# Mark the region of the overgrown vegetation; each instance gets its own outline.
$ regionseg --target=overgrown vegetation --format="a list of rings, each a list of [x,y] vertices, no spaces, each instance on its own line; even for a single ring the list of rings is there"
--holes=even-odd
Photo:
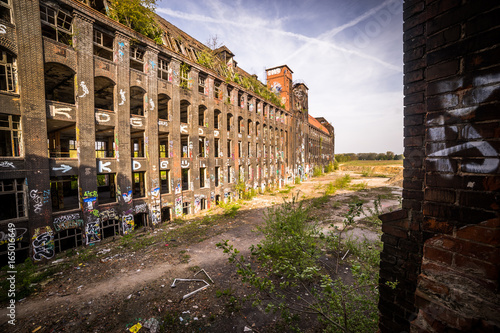
[[[354,201],[350,204],[341,228],[333,227],[335,231],[325,235],[319,232],[309,213],[310,208],[314,206],[314,199],[309,207],[305,207],[303,201],[298,201],[295,195],[291,201],[286,201],[280,206],[269,208],[265,218],[265,224],[259,230],[264,234],[264,241],[250,248],[251,256],[256,260],[250,260],[239,254],[238,250],[226,240],[217,244],[229,257],[229,261],[234,264],[243,283],[248,283],[255,288],[254,305],[264,304],[266,311],[276,311],[287,324],[288,330],[299,330],[295,325],[297,316],[308,314],[317,314],[325,332],[373,332],[377,330],[378,275],[379,255],[381,248],[381,242],[356,241],[345,236],[345,232],[357,224],[357,218],[363,213],[362,202]],[[343,177],[331,186],[347,187],[351,178]],[[328,252],[326,259],[321,249]],[[329,257],[334,260],[325,261]],[[349,283],[347,277],[351,278]]]

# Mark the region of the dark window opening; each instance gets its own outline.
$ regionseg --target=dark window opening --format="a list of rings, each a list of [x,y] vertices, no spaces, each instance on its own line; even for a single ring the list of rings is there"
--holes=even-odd
[[[130,114],[133,115],[138,115],[143,116],[144,114],[144,98],[145,92],[142,88],[136,87],[131,87],[130,90]]]
[[[220,168],[221,167],[215,167],[214,173],[215,183],[215,187],[218,187],[219,185]]]
[[[17,91],[17,67],[16,58],[9,52],[0,49],[0,91],[15,92]],[[2,8],[0,5],[0,9]]]
[[[71,45],[72,41],[72,16],[60,10],[55,10],[40,4],[40,14],[42,26],[42,35],[67,45]]]
[[[221,197],[220,195],[216,195],[215,198],[215,204],[218,205],[219,205],[221,201]]]
[[[93,51],[96,56],[109,60],[113,61],[113,46],[114,36],[95,29],[93,36]]]
[[[206,198],[202,198],[200,201],[200,210],[206,210],[207,208],[207,200]]]
[[[162,208],[161,213],[161,218],[162,222],[166,222],[171,221],[171,208],[169,207],[164,207],[166,208]]]
[[[0,20],[6,21],[10,23],[11,21],[11,11],[12,7],[11,2],[13,0],[0,0]]]
[[[83,245],[83,234],[81,229],[77,228],[70,229],[62,230],[55,234],[54,239],[55,252],[57,253]]]
[[[78,183],[78,176],[63,176],[59,177],[50,177],[50,185],[51,189],[50,191],[52,199],[52,207],[53,211],[59,211],[79,208]],[[92,198],[88,198],[86,199],[92,200]]]
[[[200,168],[199,172],[200,184],[200,188],[204,188],[206,185],[206,168]]]
[[[47,135],[48,139],[48,152],[50,158],[77,158],[77,150],[76,133],[75,124],[67,122],[60,121],[56,121],[51,119],[47,119],[47,127],[48,131]]]
[[[148,218],[146,213],[141,213],[134,215],[134,222],[135,226],[134,229],[138,229],[147,225],[147,220]]]
[[[97,175],[98,196],[100,204],[116,202],[116,174],[101,174]]]
[[[94,100],[95,108],[107,110],[112,111],[114,110],[114,90],[115,84],[111,79],[104,77],[95,77],[94,82]]]
[[[134,172],[133,175],[133,183],[134,181],[133,188],[133,197],[135,198],[140,197],[144,197],[145,195],[145,173],[143,172]]]
[[[200,73],[198,79],[198,89],[199,93],[206,94],[208,95],[208,83],[207,76]]]
[[[182,100],[180,106],[180,122],[183,123],[189,123],[189,108],[190,104],[188,101],[184,100]]]
[[[199,147],[198,152],[199,150],[198,156],[204,158],[208,157],[207,151],[206,148],[207,141],[205,137],[199,137]]]
[[[238,96],[239,106],[242,108],[246,107],[245,106],[245,100],[242,92],[240,91],[238,91]]]
[[[241,158],[243,154],[242,153],[242,143],[240,140],[238,143],[238,157]]]
[[[222,99],[222,95],[221,82],[216,80],[214,83],[214,99],[218,99],[220,100]]]
[[[232,155],[232,144],[231,140],[227,140],[227,156],[229,159]]]
[[[168,114],[170,99],[166,94],[159,94],[158,97],[158,118],[160,119],[169,120],[169,114]]]
[[[190,214],[191,209],[190,204],[190,202],[183,202],[182,204],[183,214],[186,215]]]
[[[69,67],[56,63],[46,63],[44,70],[45,87],[46,99],[49,100],[73,104],[75,103],[75,91],[74,72]],[[77,86],[79,91],[81,91],[80,95],[88,94],[88,89],[83,81]]]
[[[165,135],[163,135],[159,136],[159,157],[162,158],[168,158],[169,156],[169,143],[168,138],[169,140],[169,135],[167,134]]]
[[[161,170],[160,173],[160,190],[162,194],[165,193],[170,193],[170,170]]]
[[[114,131],[114,127],[108,127],[100,125],[96,125],[95,144],[96,158],[115,157],[115,150]]]
[[[25,191],[26,193],[25,179],[21,178],[19,179],[6,179],[0,180],[0,220],[4,220],[25,217],[26,215],[26,202]]]
[[[198,124],[199,126],[203,126],[208,127],[208,122],[206,122],[205,115],[206,117],[206,112],[207,108],[204,106],[199,106],[198,117]]]
[[[216,138],[214,140],[214,153],[215,157],[219,157],[220,153],[219,155],[220,143],[220,139]]]
[[[227,172],[228,183],[232,183],[232,168],[233,167],[229,166],[228,165]]]
[[[233,117],[232,114],[227,114],[227,131],[231,131],[232,127],[232,121]]]
[[[145,53],[143,49],[136,47],[131,47],[130,50],[130,68],[143,72],[144,70],[144,53]]]
[[[182,190],[189,190],[189,176],[190,172],[189,169],[185,168],[183,168],[181,172],[182,186]]]
[[[171,81],[171,77],[169,80],[169,63],[170,61],[165,58],[158,57],[158,78],[168,81]]]
[[[21,155],[21,131],[20,116],[3,114],[0,114],[0,156],[12,157]]]
[[[191,153],[189,145],[189,136],[187,135],[181,135],[181,153],[183,158],[186,158],[191,157]]]
[[[214,127],[215,129],[219,129],[220,123],[221,111],[217,110],[215,110],[214,113]]]
[[[247,122],[247,134],[250,135],[252,134],[252,121],[249,119]]]

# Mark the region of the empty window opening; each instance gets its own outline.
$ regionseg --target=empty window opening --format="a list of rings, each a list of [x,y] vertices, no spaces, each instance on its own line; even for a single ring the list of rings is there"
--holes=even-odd
[[[227,131],[231,131],[232,127],[233,115],[229,113],[227,115]]]
[[[130,50],[130,68],[143,72],[144,70],[144,50],[138,47],[131,47]]]
[[[201,198],[200,203],[200,210],[206,210],[207,208],[207,199],[205,198]]]
[[[201,105],[200,104],[198,111],[198,125],[204,127],[208,127],[208,122],[206,118],[207,111],[206,113],[207,108],[205,106]]]
[[[20,178],[18,179],[6,179],[0,180],[0,220],[5,220],[10,219],[21,218],[26,216],[26,207],[27,209],[25,193],[26,191],[25,178]]]
[[[133,183],[134,181],[133,188],[133,197],[135,198],[140,197],[144,197],[145,195],[145,172],[134,172],[133,175]]]
[[[95,140],[95,144],[96,158],[115,157],[115,150],[114,131],[114,127],[104,126],[100,125],[96,125]]]
[[[144,131],[139,131],[137,132],[131,132],[131,157],[144,157]]]
[[[104,77],[95,77],[94,82],[94,98],[95,108],[107,110],[112,111],[114,110],[114,93],[115,83],[111,79]]]
[[[247,131],[248,135],[251,135],[252,133],[252,121],[249,119],[247,122]]]
[[[158,118],[160,119],[169,120],[169,112],[168,114],[170,100],[169,96],[165,94],[159,94],[158,97]]]
[[[208,83],[207,76],[204,74],[200,73],[198,79],[198,91],[199,93],[208,95]]]
[[[244,130],[244,124],[243,117],[238,117],[238,133],[242,133]]]
[[[145,92],[142,88],[138,87],[131,87],[130,90],[130,114],[133,115],[138,115],[143,116],[144,114],[144,98]]]
[[[244,168],[243,165],[240,165],[239,168],[239,172],[238,177],[239,181],[244,182],[245,180],[244,172]]]
[[[252,157],[251,146],[251,142],[247,142],[247,148],[248,156],[251,157]]]
[[[215,167],[214,172],[215,187],[217,187],[221,184],[219,182],[220,172],[220,167]]]
[[[215,204],[218,205],[220,204],[221,200],[221,195],[216,195],[215,198]]]
[[[48,148],[49,158],[77,158],[77,152],[76,131],[74,123],[67,122],[49,119],[47,119],[47,126]]]
[[[216,109],[214,112],[214,127],[215,129],[219,129],[220,128],[221,116],[221,111]]]
[[[183,123],[189,123],[189,113],[190,103],[186,100],[182,100],[180,104],[180,122]]]
[[[77,247],[83,245],[83,234],[81,229],[77,228],[70,228],[72,229],[61,230],[54,235],[54,245],[55,253],[59,253],[63,251]]]
[[[4,114],[0,114],[0,156],[6,157],[10,157],[21,156],[21,133],[22,135],[21,129],[20,116]]]
[[[165,193],[170,193],[170,170],[161,170],[160,173],[160,190],[162,194]]]
[[[219,157],[220,155],[219,151],[220,147],[220,140],[219,138],[215,138],[214,141],[214,155],[215,157]]]
[[[198,156],[203,158],[207,158],[208,157],[207,146],[208,140],[204,137],[199,137],[199,152]]]
[[[227,157],[232,157],[233,152],[232,149],[232,140],[227,140]]]
[[[100,216],[101,228],[101,234],[102,238],[115,237],[113,236],[118,235],[120,234],[121,222],[119,218],[114,209],[110,209],[106,214],[101,214]]]
[[[183,202],[182,204],[183,214],[186,215],[190,214],[191,212],[191,207],[190,202]]]
[[[52,201],[52,207],[53,211],[59,211],[79,208],[78,185],[78,180],[77,176],[63,176],[59,177],[50,177],[50,184],[51,190],[50,190]]]
[[[42,35],[67,45],[71,45],[72,39],[72,16],[64,11],[59,10],[55,10],[49,7],[40,4],[40,13],[42,28]]]
[[[163,135],[159,136],[159,157],[162,158],[168,158],[169,156],[169,135],[167,134],[165,135]]]
[[[17,66],[16,57],[9,52],[4,50],[0,48],[0,91],[13,92],[17,92]]]
[[[238,91],[238,96],[239,106],[242,108],[246,107],[245,106],[245,101],[243,93],[244,92]]]
[[[189,190],[190,170],[188,168],[184,168],[182,169],[181,170],[182,190],[184,191],[186,190]]]
[[[218,99],[221,100],[223,96],[223,94],[221,86],[221,81],[215,80],[214,83],[214,99]]]
[[[166,58],[159,57],[158,60],[158,78],[168,81],[172,81],[172,78],[169,78],[169,65],[170,61]]]
[[[149,216],[145,213],[134,214],[134,222],[135,226],[134,229],[136,229],[147,226],[148,217]]]
[[[112,173],[113,174],[101,174],[97,175],[97,179],[98,193],[99,204],[103,204],[107,203],[116,202],[116,174]]]
[[[182,158],[187,158],[191,157],[191,151],[189,141],[189,136],[187,135],[181,135],[181,153]]]
[[[180,66],[180,87],[185,88],[189,88],[189,82],[190,66],[187,64],[183,62]]]
[[[242,150],[242,142],[240,141],[238,141],[238,156],[240,159],[243,155]]]
[[[56,63],[46,63],[44,70],[45,87],[46,99],[49,100],[73,104],[75,103],[75,91],[74,72],[67,66]]]
[[[232,171],[232,167],[230,166],[228,166],[227,171],[227,175],[228,183],[232,183],[233,182]]]
[[[7,22],[11,22],[11,14],[12,6],[11,1],[13,0],[0,0],[0,20],[6,21]]]
[[[113,49],[114,35],[106,33],[96,29],[94,29],[93,40],[93,51],[96,56],[112,61],[113,59]]]
[[[202,188],[206,187],[206,168],[200,168],[199,172],[200,184],[200,188]]]

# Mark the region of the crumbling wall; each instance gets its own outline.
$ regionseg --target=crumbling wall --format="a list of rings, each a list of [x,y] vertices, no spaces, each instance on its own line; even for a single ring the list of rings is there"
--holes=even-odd
[[[500,137],[498,104],[500,83],[500,66],[498,66],[500,31],[498,20],[500,5],[491,1],[405,1],[404,6],[404,89],[405,161],[403,203],[403,210],[382,216],[384,249],[381,256],[380,328],[382,332],[397,332],[492,331],[500,328],[499,310],[500,222],[498,211],[500,195],[499,159]],[[384,285],[387,280],[399,282],[394,290]]]

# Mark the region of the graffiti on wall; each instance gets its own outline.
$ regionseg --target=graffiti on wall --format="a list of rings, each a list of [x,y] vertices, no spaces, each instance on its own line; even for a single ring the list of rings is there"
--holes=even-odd
[[[7,233],[7,234],[2,231],[0,231],[0,246],[6,244],[10,242],[10,239],[14,239],[16,243],[22,240],[24,235],[28,232],[26,228],[15,228],[13,233]]]
[[[54,228],[56,232],[58,232],[62,230],[65,230],[79,228],[83,225],[83,221],[84,220],[80,219],[80,214],[76,213],[72,214],[70,214],[56,217],[53,221]]]
[[[134,227],[134,218],[132,214],[122,215],[122,230],[124,235],[128,234],[133,231]]]
[[[50,190],[45,190],[42,192],[36,189],[34,189],[30,191],[30,198],[33,204],[34,212],[39,215],[42,211],[43,206],[49,202],[50,194]]]
[[[175,199],[175,206],[174,208],[176,217],[177,216],[181,216],[182,214],[182,197],[178,197],[176,198]]]
[[[54,233],[50,227],[46,226],[47,227],[39,228],[35,229],[34,233],[32,237],[33,253],[33,259],[40,262],[43,258],[50,259],[54,256],[55,252],[55,248],[53,238],[54,240]]]

